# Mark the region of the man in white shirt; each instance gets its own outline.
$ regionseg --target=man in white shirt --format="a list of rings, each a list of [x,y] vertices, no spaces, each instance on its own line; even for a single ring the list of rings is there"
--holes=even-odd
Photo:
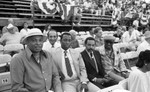
[[[140,33],[136,30],[132,27],[134,26],[130,26],[128,30],[128,31],[125,32],[122,36],[122,41],[126,43],[130,43],[138,40],[136,39],[139,39]]]
[[[15,26],[14,24],[15,24],[13,19],[11,18],[9,18],[8,21],[7,25],[2,28],[2,35],[7,32],[8,32],[10,28],[8,28],[11,24],[13,26],[12,29],[13,30],[17,32],[19,32],[18,27]]]
[[[44,41],[43,48],[43,50],[45,50],[51,53],[52,52],[56,49],[54,48],[60,47],[60,43],[57,41],[58,37],[58,35],[56,31],[57,30],[53,30],[52,28],[52,30],[48,32],[47,37],[48,35],[48,39],[45,43]]]
[[[146,31],[144,35],[145,36],[145,40],[138,46],[137,50],[137,54],[138,56],[141,51],[150,50],[150,31]]]
[[[124,34],[122,36],[122,42],[127,44],[128,45],[127,49],[133,51],[135,51],[141,40],[139,31],[134,28],[134,26],[130,26],[128,30],[129,31],[124,32]]]
[[[7,32],[4,32],[4,33],[0,39],[0,44],[6,45],[9,44],[19,44],[22,37],[22,35],[18,32],[15,30],[14,29],[15,26],[14,26],[11,24],[10,23],[7,27]]]

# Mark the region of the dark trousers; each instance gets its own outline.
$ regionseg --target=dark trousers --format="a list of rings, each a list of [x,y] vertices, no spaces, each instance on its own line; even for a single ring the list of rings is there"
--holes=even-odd
[[[95,82],[91,82],[100,88],[101,89],[112,86],[117,84],[119,83],[113,80],[111,80],[102,84]]]

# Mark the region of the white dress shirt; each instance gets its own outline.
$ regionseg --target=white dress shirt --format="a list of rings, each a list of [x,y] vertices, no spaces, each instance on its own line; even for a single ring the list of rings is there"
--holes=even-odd
[[[132,71],[129,76],[127,84],[128,86],[129,91],[134,92],[149,92],[150,90],[150,79],[149,75],[150,77],[150,72],[147,72],[145,73],[138,69],[136,69]]]
[[[53,53],[54,52],[56,48],[61,46],[60,43],[61,42],[55,42],[54,46],[53,48],[51,44],[48,39],[47,41],[43,43],[43,48],[42,49],[47,51],[51,53]]]
[[[144,41],[138,46],[137,50],[137,54],[138,56],[141,51],[150,50],[150,45],[146,40]]]
[[[124,33],[122,37],[123,37],[123,42],[127,42],[128,43],[134,41],[132,40],[137,40],[137,38],[138,38],[140,34],[137,30],[133,30],[132,34],[130,36],[128,31],[127,31]]]

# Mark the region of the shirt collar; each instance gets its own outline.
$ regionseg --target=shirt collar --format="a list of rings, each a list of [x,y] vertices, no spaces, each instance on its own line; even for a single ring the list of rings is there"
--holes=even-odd
[[[64,52],[65,50],[63,49],[61,47],[61,51]],[[69,49],[66,50],[68,52],[69,52]]]
[[[89,52],[86,48],[86,51],[88,54],[92,53],[90,52]],[[93,53],[93,50],[92,52]]]
[[[91,57],[90,53],[92,53],[94,56],[93,50],[92,52],[89,52],[86,48],[86,51],[90,57]]]
[[[27,46],[25,49],[26,54],[28,59],[30,59],[33,54],[29,48]],[[47,58],[47,54],[42,50],[41,49],[40,55],[45,57],[46,58]]]

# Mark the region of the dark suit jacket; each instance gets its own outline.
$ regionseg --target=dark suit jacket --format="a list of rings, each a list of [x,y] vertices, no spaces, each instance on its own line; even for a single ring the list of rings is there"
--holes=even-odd
[[[95,59],[96,60],[99,72],[97,74],[96,70],[96,66],[95,68],[94,65],[95,63],[91,61],[91,59],[86,50],[85,49],[82,53],[81,51],[82,58],[83,56],[83,61],[84,61],[87,72],[88,77],[91,82],[92,80],[92,79],[96,77],[97,78],[103,78],[104,77],[106,73],[105,73],[103,65],[102,66],[101,56],[99,52],[94,50],[93,52]]]

